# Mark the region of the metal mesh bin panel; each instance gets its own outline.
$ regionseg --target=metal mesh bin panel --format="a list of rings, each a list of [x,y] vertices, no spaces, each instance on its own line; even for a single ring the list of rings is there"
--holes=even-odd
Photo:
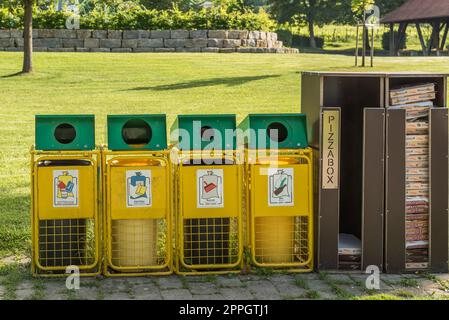
[[[81,266],[86,265],[91,265],[95,260],[95,249],[94,226],[93,220],[87,219],[64,219],[62,220],[43,220],[39,221],[39,262],[44,267],[59,267],[73,265]]]
[[[231,264],[238,261],[238,218],[205,218],[203,219],[184,219],[184,253],[185,263],[189,265],[210,265]]]

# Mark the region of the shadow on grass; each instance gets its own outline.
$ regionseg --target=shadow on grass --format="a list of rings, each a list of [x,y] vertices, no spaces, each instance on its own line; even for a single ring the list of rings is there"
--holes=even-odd
[[[21,71],[19,72],[18,72],[11,74],[1,76],[0,78],[10,78],[14,77],[27,75],[29,73],[24,73]]]
[[[151,87],[138,87],[125,90],[128,91],[147,91],[145,90],[154,91],[161,91],[178,90],[195,88],[212,86],[221,85],[225,85],[230,87],[235,86],[241,85],[252,81],[256,81],[265,79],[274,78],[280,77],[280,75],[263,75],[261,76],[254,76],[236,77],[220,78],[216,78],[204,80],[195,80],[172,84],[155,86]]]
[[[34,72],[32,71],[28,72],[20,71],[19,72],[11,73],[13,74],[8,74],[0,76],[0,78],[9,78],[25,76],[29,76],[34,74]]]

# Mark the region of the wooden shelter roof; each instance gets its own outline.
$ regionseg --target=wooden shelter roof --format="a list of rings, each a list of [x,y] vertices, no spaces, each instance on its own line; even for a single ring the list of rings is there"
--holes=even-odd
[[[381,19],[381,23],[387,24],[391,23],[412,22],[428,22],[449,19],[449,0],[409,0],[400,7],[386,15],[385,17]]]

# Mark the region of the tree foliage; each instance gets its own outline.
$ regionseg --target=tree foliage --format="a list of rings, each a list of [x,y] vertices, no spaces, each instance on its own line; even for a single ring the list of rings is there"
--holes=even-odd
[[[268,0],[268,5],[269,3],[271,13],[276,17],[279,22],[295,22],[305,24],[312,18],[316,24],[324,24],[332,21],[342,2],[341,0]]]
[[[357,18],[362,18],[366,10],[373,6],[375,3],[375,1],[373,0],[351,0],[351,10],[354,15],[356,15]]]
[[[390,12],[396,9],[402,5],[409,0],[375,0],[375,4],[380,8],[381,15],[385,15]]]
[[[275,17],[281,23],[287,22],[301,24],[307,23],[307,17],[312,17],[316,25],[330,23],[353,24],[360,19],[363,9],[373,4],[378,6],[382,16],[394,10],[406,2],[408,0],[267,0],[269,5],[269,10]]]

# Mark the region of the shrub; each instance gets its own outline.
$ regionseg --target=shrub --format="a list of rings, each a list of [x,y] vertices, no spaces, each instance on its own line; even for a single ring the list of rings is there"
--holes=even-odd
[[[382,35],[382,46],[383,50],[389,51],[390,49],[390,31],[386,32]],[[406,47],[407,35],[405,34],[399,48],[402,49],[406,49]],[[398,38],[398,33],[396,30],[394,33],[394,39],[395,43],[397,43],[399,39]]]
[[[278,39],[282,41],[285,46],[299,48],[310,48],[310,37],[305,35],[293,34],[293,32],[287,29],[280,29],[275,32],[278,34]],[[315,39],[317,47],[322,49],[324,46],[324,38],[315,36]]]
[[[292,38],[293,36],[291,31],[283,29],[281,29],[276,31],[278,35],[278,40],[282,41],[285,46],[291,47],[292,45]]]
[[[23,9],[19,7],[13,10],[13,12],[11,12],[6,8],[0,8],[0,28],[7,29],[13,29],[22,27],[23,23]]]
[[[33,14],[33,26],[46,26],[42,28],[49,29],[60,29],[65,28],[65,23],[68,17],[70,17],[70,13],[66,11],[58,11],[51,9],[49,10],[35,10]]]
[[[301,35],[293,35],[292,40],[292,47],[301,48],[310,48],[310,37]],[[315,37],[316,45],[316,47],[322,49],[324,46],[324,38],[320,37]]]

